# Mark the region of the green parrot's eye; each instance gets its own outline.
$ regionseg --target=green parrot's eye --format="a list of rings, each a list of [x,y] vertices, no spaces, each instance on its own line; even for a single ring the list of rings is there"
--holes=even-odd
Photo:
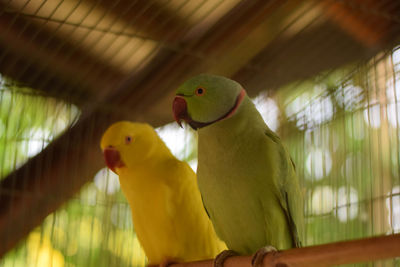
[[[125,138],[125,142],[126,144],[130,144],[132,141],[132,137],[130,136],[126,136]]]
[[[204,95],[206,91],[204,88],[200,87],[199,87],[195,90],[195,94],[198,96]]]

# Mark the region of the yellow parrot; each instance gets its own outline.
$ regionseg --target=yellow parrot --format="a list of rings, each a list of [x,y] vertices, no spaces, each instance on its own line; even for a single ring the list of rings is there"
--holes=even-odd
[[[156,265],[166,266],[171,263],[176,262],[193,261],[213,258],[219,253],[226,248],[225,244],[219,240],[203,206],[201,196],[198,189],[196,175],[187,163],[180,161],[174,157],[168,148],[150,125],[143,123],[136,123],[125,121],[121,121],[110,126],[103,135],[101,142],[101,146],[107,166],[119,176],[121,188],[130,205],[134,227],[139,240],[151,265]]]

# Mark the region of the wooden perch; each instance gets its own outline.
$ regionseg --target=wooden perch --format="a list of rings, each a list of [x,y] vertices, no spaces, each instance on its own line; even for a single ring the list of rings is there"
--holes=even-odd
[[[367,262],[397,257],[400,257],[400,233],[395,235],[383,236],[363,239],[350,241],[346,241],[320,245],[288,250],[266,255],[263,266],[266,267],[297,267],[330,266],[344,264],[350,264],[362,262]],[[252,256],[239,256],[228,258],[225,262],[224,267],[251,267],[251,262]],[[186,263],[179,263],[171,265],[171,267],[213,267],[213,260],[202,261]]]

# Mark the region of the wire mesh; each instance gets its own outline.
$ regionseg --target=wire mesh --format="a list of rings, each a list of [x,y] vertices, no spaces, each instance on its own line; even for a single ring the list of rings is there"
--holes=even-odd
[[[118,177],[103,167],[95,175],[92,182],[87,185],[75,196],[58,210],[46,217],[41,226],[32,231],[20,245],[0,260],[0,266],[144,266],[147,261],[137,238],[132,224],[130,208],[120,189]],[[75,106],[53,98],[45,96],[41,93],[21,85],[5,77],[1,77],[1,106],[0,110],[1,118],[1,130],[0,140],[2,145],[1,178],[5,177],[42,151],[52,141],[75,124],[81,114],[80,110]],[[187,160],[192,167],[196,169],[195,142],[193,133],[188,134],[177,126],[173,124],[158,128],[157,131],[178,158]],[[39,187],[30,191],[30,194],[41,194]],[[8,193],[17,195],[23,193],[16,190]],[[49,200],[59,197],[55,194],[48,196]],[[178,147],[176,140],[184,140]],[[51,164],[51,162],[44,162],[41,164]],[[79,146],[80,141],[75,140]]]
[[[96,174],[93,182],[86,186],[79,195],[75,197],[60,209],[46,218],[41,226],[31,232],[17,250],[11,252],[0,261],[0,266],[144,266],[145,258],[141,250],[132,226],[129,207],[119,189],[118,178],[103,169]],[[79,108],[56,99],[47,97],[31,89],[23,87],[1,76],[1,114],[1,178],[5,177],[12,171],[40,152],[54,139],[75,124],[80,115]],[[32,189],[31,194],[40,194],[40,190]],[[48,199],[57,198],[57,195],[50,195]],[[15,195],[21,192],[7,192]]]
[[[144,266],[146,260],[135,234],[128,205],[120,190],[117,177],[102,167],[98,142],[103,124],[110,125],[112,112],[119,112],[125,118],[150,121],[159,126],[171,120],[169,95],[185,76],[201,71],[211,71],[234,77],[241,81],[251,95],[263,90],[254,100],[268,125],[281,136],[295,161],[305,196],[306,227],[304,244],[310,245],[400,232],[400,129],[400,49],[391,49],[398,41],[400,4],[396,1],[297,1],[181,0],[135,1],[119,0],[10,0],[0,2],[0,74],[0,175],[0,181],[9,179],[22,167],[39,157],[34,168],[27,168],[21,178],[23,186],[0,186],[0,192],[12,198],[16,196],[37,201],[35,197],[45,195],[41,201],[51,202],[61,198],[60,191],[43,190],[43,180],[29,182],[26,176],[46,177],[62,184],[58,187],[79,186],[74,177],[92,175],[86,185],[58,210],[52,213],[13,250],[0,259],[0,266]],[[196,134],[166,124],[157,130],[178,158],[185,160],[196,169]],[[399,260],[393,259],[359,266],[400,266]],[[63,178],[50,167],[57,163],[58,170],[69,174]],[[22,225],[35,216],[32,210],[23,217]],[[81,164],[91,165],[91,171],[82,172]],[[101,111],[101,116],[92,116],[92,110]],[[10,217],[20,210],[10,208]]]
[[[400,232],[399,217],[399,134],[399,75],[400,51],[397,47],[392,53],[378,55],[366,64],[326,74],[288,88],[294,96],[290,99],[286,98],[284,92],[278,92],[276,96],[282,103],[283,111],[287,118],[281,127],[282,135],[297,165],[298,174],[303,182],[306,202],[306,244],[310,245],[377,235],[396,233]],[[398,266],[398,259],[375,264],[370,266]]]
[[[30,158],[37,154],[67,128],[72,127],[78,118],[80,113],[77,107],[71,104],[66,103],[53,98],[46,98],[41,93],[22,86],[4,77],[0,77],[0,86],[1,114],[2,118],[1,123],[1,138],[2,148],[0,177],[4,177],[27,161]]]

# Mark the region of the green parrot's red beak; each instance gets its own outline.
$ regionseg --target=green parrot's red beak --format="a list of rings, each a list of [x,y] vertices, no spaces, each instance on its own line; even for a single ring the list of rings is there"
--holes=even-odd
[[[176,96],[173,102],[172,108],[175,121],[178,123],[181,128],[183,128],[181,122],[182,119],[188,123],[190,123],[192,120],[189,116],[187,112],[187,104],[185,100],[182,96]]]
[[[215,120],[208,122],[201,122],[193,120],[189,115],[187,111],[187,104],[183,96],[178,94],[175,98],[173,102],[173,108],[172,106],[174,117],[177,123],[182,127],[181,120],[183,120],[190,125],[192,129],[196,130],[203,127],[207,126],[221,120],[229,118],[234,115],[244,98],[247,92],[242,88],[239,94],[233,107],[225,114],[219,118]]]
[[[103,153],[104,157],[107,167],[115,173],[117,174],[116,169],[116,168],[120,168],[125,166],[125,165],[121,159],[119,151],[114,148],[115,147],[109,146],[103,150]]]

